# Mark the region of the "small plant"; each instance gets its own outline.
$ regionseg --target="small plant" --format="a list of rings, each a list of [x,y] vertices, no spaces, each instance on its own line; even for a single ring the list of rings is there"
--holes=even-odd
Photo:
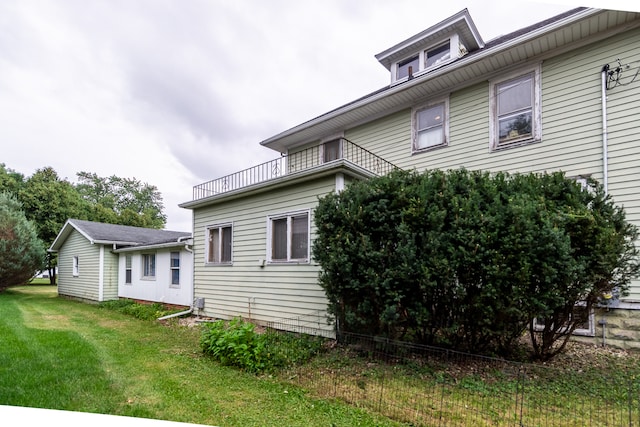
[[[224,365],[235,366],[250,372],[256,373],[288,367],[306,362],[321,351],[324,339],[312,336],[271,331],[261,334],[255,331],[254,325],[239,318],[235,318],[229,322],[220,320],[203,325],[200,343],[204,353],[212,357]]]
[[[133,300],[127,299],[119,299],[117,300],[107,301],[100,303],[99,307],[108,309],[132,316],[141,320],[154,320],[171,313],[177,312],[177,310],[167,310],[161,303],[143,304],[137,303]]]
[[[204,325],[200,343],[204,353],[211,356],[222,364],[239,367],[250,372],[262,372],[265,368],[265,337],[256,333],[254,325],[239,318],[235,318],[229,322],[220,320]]]

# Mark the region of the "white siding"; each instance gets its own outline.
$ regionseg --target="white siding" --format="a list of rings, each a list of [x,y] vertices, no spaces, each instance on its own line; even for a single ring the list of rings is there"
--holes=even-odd
[[[271,215],[310,209],[311,240],[315,234],[313,222],[313,208],[317,205],[318,197],[335,189],[335,176],[323,178],[233,200],[194,210],[194,276],[195,297],[205,298],[204,315],[219,318],[228,318],[240,316],[262,323],[299,316],[304,317],[320,313],[323,319],[317,327],[330,329],[323,317],[326,312],[327,302],[324,292],[317,283],[319,268],[314,262],[298,264],[294,263],[278,265],[263,263],[267,256],[267,217]],[[233,223],[233,265],[205,265],[206,226]]]
[[[186,306],[190,306],[193,301],[193,261],[192,254],[182,247],[159,249],[155,251],[145,251],[123,252],[119,253],[119,274],[118,297]],[[156,253],[156,275],[154,280],[142,279],[142,253]],[[170,252],[180,252],[180,285],[171,285]],[[130,255],[132,259],[132,284],[125,284],[126,255]]]

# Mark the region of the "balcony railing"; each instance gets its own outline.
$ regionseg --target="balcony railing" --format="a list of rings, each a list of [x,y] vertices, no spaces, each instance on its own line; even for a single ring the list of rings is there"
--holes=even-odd
[[[193,187],[193,201],[216,195],[240,189],[306,170],[335,161],[346,160],[377,175],[384,175],[397,168],[393,164],[346,139],[342,138],[302,150],[223,177],[200,184]]]

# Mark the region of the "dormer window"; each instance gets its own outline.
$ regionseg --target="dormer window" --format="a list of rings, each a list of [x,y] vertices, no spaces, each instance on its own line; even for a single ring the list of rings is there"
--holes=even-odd
[[[458,46],[458,39],[457,35],[452,35],[450,39],[430,47],[410,57],[404,59],[396,63],[395,83],[421,74],[432,68],[450,61],[453,59],[451,54],[452,50],[451,46]]]
[[[450,55],[451,49],[449,40],[447,43],[426,51],[425,56],[425,68],[429,68],[440,64],[450,59]]]
[[[402,83],[413,77],[419,77],[454,61],[485,46],[466,8],[455,15],[399,43],[376,55],[377,60],[390,71],[391,85]]]
[[[419,55],[414,55],[416,56],[411,57],[399,62],[397,65],[397,71],[396,80],[402,79],[419,71]],[[411,74],[409,71],[411,68]]]

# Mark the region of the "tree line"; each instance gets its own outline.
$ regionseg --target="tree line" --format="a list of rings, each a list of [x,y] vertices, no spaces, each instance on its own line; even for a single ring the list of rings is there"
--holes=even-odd
[[[157,187],[133,178],[123,178],[115,175],[103,177],[91,172],[78,172],[76,184],[62,177],[51,167],[44,167],[27,176],[0,163],[0,291],[8,286],[24,283],[39,270],[48,268],[51,284],[55,283],[56,256],[46,252],[67,219],[72,218],[108,223],[160,229],[166,225],[166,218],[162,196]]]

